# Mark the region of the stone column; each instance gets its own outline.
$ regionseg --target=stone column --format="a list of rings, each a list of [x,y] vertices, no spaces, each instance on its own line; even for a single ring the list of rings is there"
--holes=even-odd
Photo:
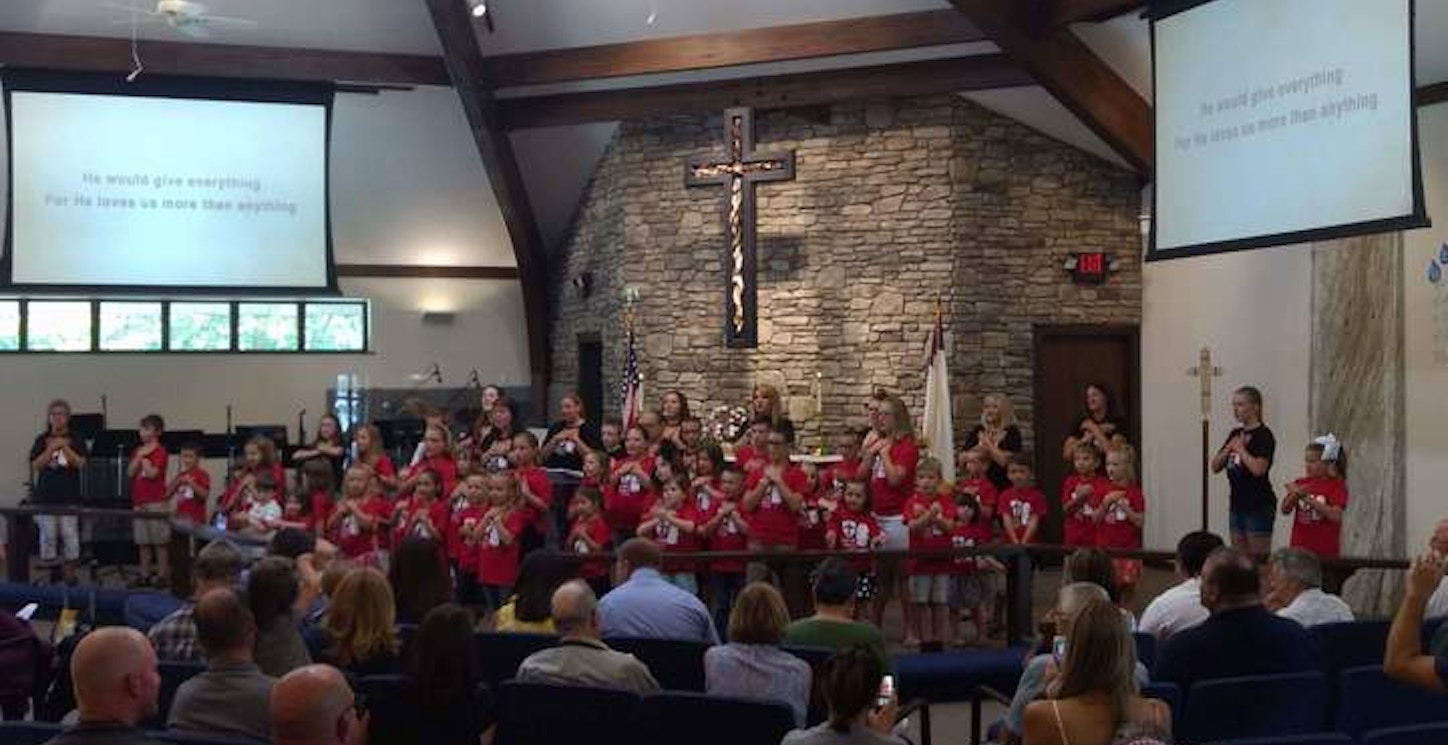
[[[1404,278],[1402,268],[1403,235],[1392,233],[1314,244],[1313,267],[1310,419],[1314,436],[1333,432],[1348,450],[1348,486],[1351,499],[1343,524],[1343,555],[1359,557],[1401,557],[1409,554],[1406,544],[1406,463]],[[1388,615],[1395,607],[1401,572],[1359,571],[1346,584],[1342,593],[1358,615]],[[1297,443],[1284,443],[1277,456],[1285,466],[1296,453]]]

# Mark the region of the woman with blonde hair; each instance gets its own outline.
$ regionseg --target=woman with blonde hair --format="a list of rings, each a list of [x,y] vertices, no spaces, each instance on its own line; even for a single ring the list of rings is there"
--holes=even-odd
[[[1020,452],[1023,446],[1023,441],[1012,403],[1007,394],[991,393],[983,397],[980,421],[967,435],[962,447],[966,451],[977,451],[984,455],[987,463],[987,477],[998,490],[1002,491],[1010,487],[1007,469],[1011,456]]]
[[[868,483],[874,516],[885,537],[884,550],[909,550],[909,531],[904,518],[905,503],[913,494],[920,451],[914,435],[912,421],[905,403],[900,397],[876,392],[879,406],[872,425],[873,430],[862,450],[857,478]],[[899,560],[883,560],[877,569],[878,587],[872,609],[872,620],[878,626],[882,625],[885,609],[892,596],[899,597],[906,629],[914,628],[914,618],[909,599],[907,579]]]
[[[745,586],[738,595],[729,617],[727,644],[710,648],[705,655],[706,692],[713,695],[759,698],[786,702],[794,709],[797,726],[804,726],[811,688],[811,668],[803,660],[779,648],[790,620],[783,597],[771,584],[754,582]]]
[[[1048,699],[1032,703],[1025,708],[1023,741],[1032,745],[1109,745],[1116,742],[1153,743],[1169,742],[1172,725],[1170,711],[1164,703],[1142,697],[1137,684],[1135,643],[1114,604],[1098,598],[1087,602],[1070,621],[1064,651],[1059,654],[1059,670],[1047,687]]]
[[[395,632],[396,622],[396,607],[392,591],[385,576],[376,569],[364,567],[348,573],[341,581],[332,596],[325,621],[320,630],[322,638],[313,642],[318,648],[315,659],[359,676],[397,673],[399,664],[398,652],[399,646]]]

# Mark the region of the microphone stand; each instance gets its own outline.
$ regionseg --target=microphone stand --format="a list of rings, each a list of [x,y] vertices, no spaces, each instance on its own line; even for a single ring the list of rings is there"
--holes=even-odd
[[[229,487],[232,481],[235,468],[235,460],[236,446],[233,428],[232,406],[229,402],[226,406],[226,423],[225,430],[227,438],[227,452],[226,481]]]
[[[298,412],[298,439],[297,441],[299,446],[305,446],[306,442],[305,417],[308,411],[304,408]]]

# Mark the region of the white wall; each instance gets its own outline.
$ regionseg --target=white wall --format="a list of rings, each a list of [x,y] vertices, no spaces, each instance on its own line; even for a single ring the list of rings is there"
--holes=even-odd
[[[1150,548],[1173,550],[1179,537],[1200,526],[1200,429],[1199,380],[1186,374],[1197,362],[1200,348],[1209,346],[1224,375],[1215,381],[1210,443],[1214,453],[1233,426],[1229,394],[1241,385],[1256,385],[1265,394],[1265,419],[1279,441],[1274,483],[1296,475],[1301,466],[1295,456],[1308,437],[1308,368],[1310,348],[1311,252],[1305,245],[1150,263],[1145,265],[1143,283],[1142,372],[1143,482],[1149,501],[1144,543]],[[1210,488],[1210,529],[1226,537],[1228,512],[1227,487],[1224,476],[1213,476]],[[1285,541],[1285,520],[1275,533]]]
[[[484,379],[523,385],[529,378],[521,292],[516,281],[367,278],[341,281],[345,296],[372,299],[372,353],[364,355],[165,356],[150,355],[0,356],[0,408],[8,417],[0,431],[0,505],[15,502],[25,477],[24,455],[41,422],[45,402],[54,397],[68,397],[79,411],[98,411],[100,394],[108,395],[112,425],[125,426],[152,410],[164,415],[172,428],[223,431],[226,403],[233,404],[235,423],[285,423],[294,428],[297,411],[306,407],[311,430],[339,373],[355,373],[370,387],[410,386],[408,376],[438,361],[450,386],[462,382],[475,367]],[[347,94],[337,96],[332,137],[332,215],[336,261],[340,263],[372,263],[513,266],[512,250],[454,90],[425,88],[371,96]],[[458,314],[452,326],[423,326],[422,311],[450,311]],[[0,174],[5,172],[4,153],[0,153]]]

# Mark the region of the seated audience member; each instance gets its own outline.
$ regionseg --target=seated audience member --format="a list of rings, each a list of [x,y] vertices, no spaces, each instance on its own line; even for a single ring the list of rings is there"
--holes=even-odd
[[[621,688],[641,693],[659,690],[659,685],[645,665],[632,655],[612,650],[601,641],[598,600],[587,583],[580,580],[572,580],[559,587],[552,598],[551,613],[554,625],[562,638],[558,646],[533,653],[521,663],[515,678],[520,681]]]
[[[771,584],[756,582],[748,585],[740,592],[731,611],[726,644],[708,649],[704,659],[706,690],[709,694],[739,697],[762,698],[787,703],[795,710],[796,726],[804,726],[811,688],[811,668],[802,659],[779,648],[789,621],[788,611],[780,594]]]
[[[77,708],[77,723],[50,740],[46,745],[161,745],[158,740],[153,739],[138,729],[139,723],[156,714],[161,681],[154,652],[145,636],[127,627],[105,627],[93,631],[80,640],[71,659],[71,672]]]
[[[1294,620],[1306,627],[1332,623],[1351,622],[1355,619],[1351,608],[1339,597],[1325,593],[1321,588],[1322,572],[1320,560],[1312,552],[1299,548],[1281,548],[1273,554],[1269,564],[1270,572],[1269,606],[1276,610],[1277,615]]]
[[[432,608],[450,602],[452,598],[451,583],[444,560],[443,550],[439,541],[414,536],[405,539],[393,550],[389,564],[389,580],[392,588],[398,623],[418,624]]]
[[[818,566],[813,591],[816,612],[813,616],[795,621],[785,629],[784,642],[791,645],[823,648],[839,651],[856,646],[863,646],[875,654],[881,669],[889,669],[890,662],[880,630],[871,624],[854,620],[859,574],[846,560],[838,557],[829,557]]]
[[[716,644],[720,641],[709,611],[697,597],[667,582],[659,572],[662,555],[658,545],[646,539],[634,538],[623,543],[618,552],[615,567],[615,588],[604,596],[598,607],[603,636],[687,640]]]
[[[1052,652],[1034,656],[1026,664],[1002,724],[1001,742],[1019,742],[1024,732],[1024,717],[1027,707],[1047,692],[1047,686],[1059,676],[1061,662]],[[1056,607],[1047,614],[1065,643],[1069,648],[1071,624],[1083,607],[1094,601],[1111,602],[1105,589],[1094,583],[1076,582],[1062,587],[1058,594]],[[1137,662],[1133,670],[1136,683],[1141,684],[1149,683],[1149,675],[1144,665]]]
[[[197,642],[197,630],[193,619],[194,603],[187,604],[168,615],[151,627],[147,635],[158,657],[164,661],[201,662],[202,652]],[[192,599],[198,599],[212,590],[237,587],[243,564],[242,557],[232,545],[225,541],[215,541],[205,546],[197,555],[192,567],[194,591]]]
[[[295,607],[300,598],[300,581],[295,561],[280,557],[266,557],[255,564],[249,574],[247,584],[247,600],[256,624],[255,662],[263,673],[272,677],[279,677],[297,668],[311,664],[311,657],[298,629]]]
[[[350,560],[338,557],[329,561],[320,574],[318,581],[318,595],[305,615],[304,626],[309,627],[314,627],[322,624],[325,620],[328,608],[337,588],[346,575],[357,569],[359,565]]]
[[[1263,607],[1259,572],[1251,557],[1238,549],[1225,548],[1214,551],[1203,568],[1202,601],[1212,616],[1199,626],[1175,634],[1159,653],[1155,673],[1156,679],[1173,682],[1186,691],[1197,681],[1239,676],[1300,672],[1319,669],[1319,654],[1315,640],[1300,624],[1272,614]]]
[[[812,728],[792,731],[782,740],[781,745],[905,745],[906,741],[892,734],[899,703],[893,695],[885,705],[879,705],[881,682],[887,670],[873,650],[863,646],[854,646],[839,651],[826,662],[820,687],[829,709],[827,721]]]
[[[1062,577],[1062,585],[1080,582],[1086,582],[1098,585],[1106,591],[1110,601],[1118,607],[1126,618],[1129,631],[1136,631],[1137,621],[1131,611],[1123,606],[1123,598],[1116,568],[1116,562],[1102,550],[1094,548],[1077,549],[1067,556],[1063,564]]]
[[[1121,742],[1142,743],[1170,741],[1172,727],[1170,710],[1164,702],[1140,697],[1136,673],[1135,643],[1131,635],[1120,622],[1120,612],[1113,603],[1097,598],[1078,608],[1067,628],[1067,639],[1059,670],[1047,688],[1051,700],[1034,702],[1025,709],[1023,740],[1032,745],[1070,745],[1074,743],[1098,743]]]
[[[54,648],[39,638],[29,621],[19,618],[8,610],[0,607],[0,643],[28,639],[33,641],[31,645],[13,646],[0,655],[0,714],[7,720],[22,720],[30,710],[31,699],[39,699],[49,681],[54,662]],[[0,554],[4,551],[5,545],[0,541]]]
[[[486,707],[487,694],[479,695],[479,680],[472,615],[459,605],[449,603],[435,607],[426,614],[410,646],[407,667],[408,686],[401,711],[407,714],[405,721],[386,723],[403,729],[396,732],[384,732],[379,729],[380,720],[372,722],[372,737],[383,742],[411,741],[431,745],[478,745],[480,738],[492,725],[493,712]]]
[[[256,629],[252,615],[235,591],[230,589],[215,589],[201,596],[196,604],[194,615],[198,639],[207,660],[207,669],[183,683],[176,692],[168,717],[168,728],[186,731],[220,735],[249,737],[265,741],[269,735],[269,702],[275,679],[264,675],[252,660]]]
[[[271,745],[366,745],[368,738],[368,717],[360,706],[345,676],[335,668],[320,664],[301,667],[282,677],[273,688],[270,708]]]
[[[1421,630],[1426,605],[1444,578],[1444,560],[1438,552],[1429,552],[1415,560],[1407,575],[1405,593],[1391,626],[1385,651],[1384,672],[1390,678],[1409,685],[1436,692],[1448,692],[1448,657],[1440,653],[1424,654],[1421,648]]]
[[[1442,577],[1429,598],[1424,612],[1427,619],[1448,617],[1448,577]],[[1443,519],[1437,523],[1428,543],[1430,551],[1440,556],[1448,556],[1448,519]],[[1444,628],[1448,628],[1448,624],[1444,624]]]
[[[1176,569],[1181,582],[1165,591],[1152,600],[1141,616],[1138,625],[1138,632],[1152,635],[1160,642],[1164,642],[1177,632],[1199,625],[1211,615],[1201,601],[1201,574],[1203,565],[1210,554],[1224,545],[1223,540],[1214,534],[1202,531],[1187,533],[1178,543],[1176,553]]]
[[[550,549],[539,549],[529,554],[520,565],[513,597],[498,610],[494,617],[495,630],[501,632],[551,634],[556,633],[550,615],[551,601],[555,590],[574,575],[572,568],[558,553]]]
[[[398,653],[399,645],[396,634],[396,613],[392,592],[385,577],[375,569],[364,567],[349,573],[338,586],[324,624],[310,637],[314,642],[312,658],[358,676],[392,674],[398,672],[399,664]]]

